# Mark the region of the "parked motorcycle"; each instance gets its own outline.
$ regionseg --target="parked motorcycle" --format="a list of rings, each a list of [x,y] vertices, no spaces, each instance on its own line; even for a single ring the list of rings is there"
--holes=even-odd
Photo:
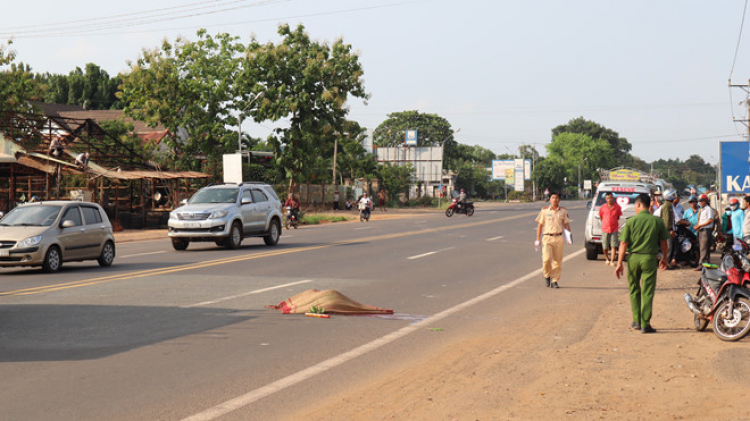
[[[299,221],[297,216],[290,206],[288,206],[284,209],[286,209],[285,227],[288,231],[291,225],[294,229],[297,229],[299,225]]]
[[[688,263],[692,267],[697,267],[699,263],[699,249],[697,236],[685,226],[678,225],[676,231],[676,236],[674,239],[674,260],[679,263],[682,262]]]
[[[452,202],[446,210],[445,213],[447,217],[451,217],[455,213],[463,213],[471,217],[474,213],[474,207],[473,202],[467,202],[460,205],[456,198],[452,198]]]
[[[750,261],[744,254],[741,246],[735,246],[739,249],[724,255],[720,266],[704,264],[696,297],[686,294],[684,298],[687,305],[694,314],[695,329],[699,331],[705,330],[709,323],[713,322],[714,333],[723,341],[737,341],[750,333],[750,290],[746,285],[750,280]]]
[[[366,221],[370,222],[369,221],[371,211],[370,207],[366,204],[362,202],[359,202],[358,205],[359,212],[360,222]]]

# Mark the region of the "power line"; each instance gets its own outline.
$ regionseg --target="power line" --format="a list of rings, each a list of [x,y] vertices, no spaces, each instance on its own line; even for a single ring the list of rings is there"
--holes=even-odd
[[[103,22],[99,22],[91,24],[62,26],[54,28],[31,31],[9,32],[0,32],[0,35],[7,35],[17,39],[24,38],[59,36],[65,36],[85,34],[91,35],[91,32],[101,31],[118,28],[140,26],[168,21],[220,13],[245,8],[255,7],[278,2],[291,0],[273,0],[255,1],[249,4],[243,4],[249,0],[232,0],[231,2],[218,5],[200,6],[189,9],[181,10],[177,12],[182,14],[163,13],[146,16],[137,16],[125,18],[119,21]],[[162,27],[159,31],[165,31]],[[229,5],[237,4],[233,6]],[[203,9],[209,9],[201,11]]]
[[[77,23],[90,23],[94,19],[99,22],[106,20],[111,20],[121,18],[127,18],[142,15],[148,15],[171,10],[184,9],[209,3],[213,5],[217,5],[223,1],[228,1],[226,0],[206,0],[177,6],[141,11],[108,16],[56,22],[43,24],[27,25],[4,28],[8,31],[1,31],[0,34],[12,34],[17,33],[21,30],[38,28],[47,29],[51,27],[65,27]],[[26,31],[20,31],[21,32],[28,32]]]
[[[380,5],[331,11],[299,15],[294,15],[288,16],[222,23],[210,25],[194,25],[168,28],[162,27],[150,30],[107,32],[91,33],[97,30],[104,31],[126,26],[135,26],[156,23],[166,20],[145,22],[131,25],[112,25],[97,29],[91,29],[87,31],[65,32],[42,34],[33,34],[16,36],[17,39],[24,38],[28,38],[54,36],[72,36],[87,32],[88,36],[136,34],[173,31],[198,28],[204,28],[220,26],[221,27],[243,25],[257,23],[282,21],[292,19],[296,19],[325,16],[385,8],[396,7],[408,4],[420,3],[430,1],[428,0],[412,0]],[[272,3],[291,0],[267,0],[260,3]],[[255,5],[241,6],[244,7],[251,7]]]

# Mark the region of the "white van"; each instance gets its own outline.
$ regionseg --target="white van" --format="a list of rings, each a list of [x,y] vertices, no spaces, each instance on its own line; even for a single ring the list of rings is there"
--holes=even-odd
[[[590,211],[586,221],[584,237],[587,260],[596,260],[598,255],[602,253],[602,238],[601,221],[599,215],[599,210],[602,205],[606,205],[606,201],[605,197],[606,193],[611,192],[615,199],[622,209],[623,216],[620,219],[620,231],[624,225],[626,219],[635,215],[634,202],[635,198],[641,193],[650,194],[653,186],[647,183],[633,182],[604,181],[599,184],[596,194],[590,203]]]

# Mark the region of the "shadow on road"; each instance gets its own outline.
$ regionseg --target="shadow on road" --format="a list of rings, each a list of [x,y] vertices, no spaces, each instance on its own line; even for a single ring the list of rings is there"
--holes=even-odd
[[[71,361],[97,359],[168,340],[222,327],[252,319],[246,312],[239,314],[223,309],[133,306],[65,305],[0,305],[0,362],[61,361]]]

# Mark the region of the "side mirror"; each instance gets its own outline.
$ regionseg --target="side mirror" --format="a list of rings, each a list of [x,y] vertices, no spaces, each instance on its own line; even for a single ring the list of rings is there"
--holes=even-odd
[[[1,211],[0,212],[0,218],[1,220],[3,216],[4,218],[5,213]]]
[[[61,223],[62,228],[70,228],[75,227],[75,222],[71,220],[66,220]]]
[[[242,205],[248,204],[252,203],[252,199],[249,197],[242,197],[241,202]]]
[[[592,201],[588,201],[586,206],[587,206],[588,209],[591,209],[592,207]]]
[[[188,199],[182,199],[180,202],[180,206],[183,206],[188,204]]]

